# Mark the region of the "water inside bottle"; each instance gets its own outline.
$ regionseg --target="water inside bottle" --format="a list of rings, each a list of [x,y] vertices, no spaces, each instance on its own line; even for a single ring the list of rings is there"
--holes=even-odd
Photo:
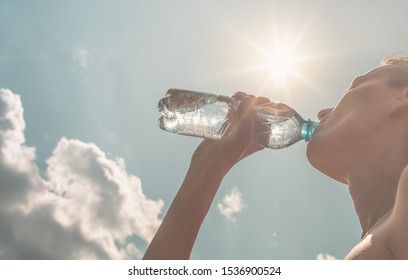
[[[285,121],[293,117],[296,113],[293,109],[286,105],[282,103],[276,102],[271,102],[257,106],[256,111],[259,118],[270,122],[276,123],[280,122]]]
[[[262,120],[264,125],[269,128],[264,132],[269,134],[268,137],[267,143],[265,146],[270,148],[277,149],[283,148],[288,146],[300,140],[301,138],[300,128],[301,128],[304,121],[293,109],[286,105],[281,103],[275,102],[271,102],[258,106],[256,109],[258,118]]]
[[[162,115],[159,120],[159,126],[164,130],[174,133],[193,136],[202,137],[210,139],[220,139],[231,122],[231,108],[234,107],[234,103],[220,96],[213,94],[207,94],[203,93],[173,89],[168,91],[165,98],[161,99],[158,106],[159,111]]]

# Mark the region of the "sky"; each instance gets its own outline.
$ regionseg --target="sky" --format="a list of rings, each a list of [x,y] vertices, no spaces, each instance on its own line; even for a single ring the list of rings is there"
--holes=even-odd
[[[169,88],[182,88],[228,95],[242,91],[288,104],[305,118],[315,119],[321,109],[334,106],[352,78],[377,66],[384,55],[407,48],[406,23],[407,2],[403,0],[378,1],[372,0],[350,1],[257,0],[251,1],[214,0],[202,1],[174,0],[39,1],[0,0],[0,259],[140,259],[161,222],[185,175],[192,155],[200,139],[167,133],[158,128],[157,102]],[[359,239],[361,231],[347,187],[323,175],[309,164],[305,155],[306,143],[301,142],[280,150],[265,149],[238,163],[224,179],[198,235],[191,259],[343,259]],[[276,74],[276,50],[290,50],[295,65],[284,79]]]

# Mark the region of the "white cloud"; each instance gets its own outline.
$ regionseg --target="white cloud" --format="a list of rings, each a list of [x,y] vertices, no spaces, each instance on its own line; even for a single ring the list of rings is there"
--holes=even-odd
[[[319,260],[337,260],[337,258],[336,257],[326,253],[321,253],[317,255],[316,259]]]
[[[242,210],[245,206],[243,202],[243,198],[242,194],[237,187],[233,187],[224,197],[220,203],[219,202],[217,206],[221,214],[228,220],[233,222],[237,221],[235,215],[240,212],[242,211]]]
[[[159,215],[163,206],[163,200],[153,201],[144,195],[139,177],[127,173],[124,160],[119,158],[111,159],[99,148],[95,144],[62,138],[47,161],[46,178],[42,178],[35,163],[35,148],[25,146],[23,108],[19,96],[8,90],[0,89],[0,259],[75,259],[80,258],[91,259],[95,258],[102,259],[141,258],[142,252],[131,240],[137,237],[148,243],[160,223]]]
[[[89,61],[90,56],[90,52],[87,50],[83,48],[75,48],[72,59],[77,63],[83,68],[87,68]]]

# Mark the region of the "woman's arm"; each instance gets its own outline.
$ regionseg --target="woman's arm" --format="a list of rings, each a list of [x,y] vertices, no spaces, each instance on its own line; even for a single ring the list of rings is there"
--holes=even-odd
[[[189,259],[197,235],[203,221],[210,207],[223,178],[232,167],[243,158],[263,148],[255,138],[255,131],[260,132],[255,117],[254,108],[258,105],[270,101],[265,98],[257,98],[242,93],[238,93],[233,96],[241,101],[238,111],[237,118],[231,125],[222,139],[217,141],[203,140],[194,153],[188,172],[161,225],[144,255],[144,259]]]

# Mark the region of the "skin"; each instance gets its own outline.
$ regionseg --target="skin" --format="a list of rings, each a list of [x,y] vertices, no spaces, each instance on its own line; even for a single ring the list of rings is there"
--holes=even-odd
[[[408,179],[408,143],[408,87],[393,87],[390,83],[395,65],[386,65],[374,69],[354,79],[349,89],[334,108],[324,110],[319,113],[320,124],[307,148],[307,155],[311,164],[327,175],[349,186],[349,190],[362,228],[362,239],[351,251],[345,259],[408,259]]]
[[[394,65],[386,65],[374,69],[354,79],[350,87],[334,108],[322,110],[317,117],[321,121],[308,145],[307,152],[308,159],[313,166],[325,174],[343,183],[348,185],[363,232],[361,241],[351,251],[345,259],[408,259],[408,128],[408,87],[399,87],[391,86],[390,81]],[[268,102],[267,98],[259,98],[242,93],[238,93],[233,96],[241,101],[237,119],[229,128],[221,140],[217,141],[204,140],[197,148],[193,155],[189,169],[185,178],[161,225],[144,255],[144,259],[189,259],[197,234],[223,178],[234,165],[246,157],[262,149],[262,140],[253,137],[258,128],[253,111],[256,106]]]

